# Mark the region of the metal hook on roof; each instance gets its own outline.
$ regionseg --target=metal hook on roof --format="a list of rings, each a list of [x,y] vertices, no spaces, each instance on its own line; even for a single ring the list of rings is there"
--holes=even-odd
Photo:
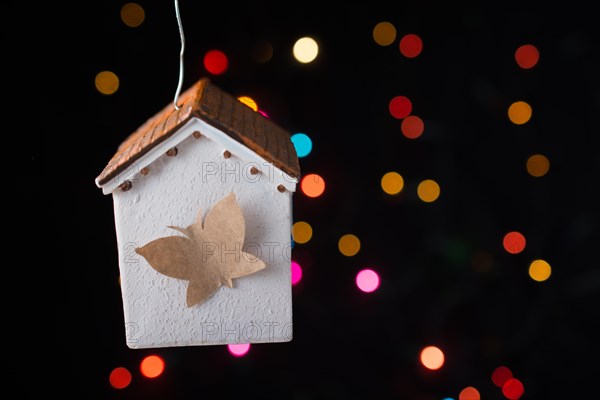
[[[181,42],[180,58],[179,75],[179,79],[174,99],[174,106],[177,111],[181,108],[178,104],[178,98],[182,88],[184,72],[183,63],[185,44],[185,40],[180,14],[178,0],[174,0],[175,4],[175,8],[177,20],[178,25],[180,34]]]

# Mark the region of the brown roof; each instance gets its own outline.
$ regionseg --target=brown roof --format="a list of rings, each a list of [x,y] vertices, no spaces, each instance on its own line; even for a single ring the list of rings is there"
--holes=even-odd
[[[203,78],[179,96],[180,109],[176,110],[172,103],[148,120],[120,144],[115,154],[96,180],[98,186],[104,185],[157,145],[170,137],[184,124],[193,117],[197,117],[221,130],[234,139],[243,144],[289,175],[296,178],[300,177],[300,168],[296,152],[288,132],[269,119],[239,101],[213,84],[207,78]]]

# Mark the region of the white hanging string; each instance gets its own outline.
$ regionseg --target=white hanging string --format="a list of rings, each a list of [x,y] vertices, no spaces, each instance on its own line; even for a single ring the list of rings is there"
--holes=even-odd
[[[179,94],[180,94],[183,82],[184,68],[184,63],[183,61],[185,44],[185,40],[180,14],[178,0],[175,0],[175,8],[177,20],[178,25],[180,34],[181,41],[180,60],[179,75],[179,79],[174,99],[174,106],[176,110],[180,109],[178,102]]]

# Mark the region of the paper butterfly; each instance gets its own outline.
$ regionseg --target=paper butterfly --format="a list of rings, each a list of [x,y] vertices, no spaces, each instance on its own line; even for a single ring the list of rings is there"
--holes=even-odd
[[[207,214],[203,224],[201,210],[199,210],[196,222],[186,228],[168,226],[182,233],[186,236],[169,236],[152,241],[134,250],[145,258],[152,268],[169,277],[188,281],[186,302],[188,307],[201,303],[223,285],[229,288],[233,287],[232,279],[246,276],[266,268],[265,263],[252,254],[242,251],[245,238],[245,220],[233,192],[214,205]]]

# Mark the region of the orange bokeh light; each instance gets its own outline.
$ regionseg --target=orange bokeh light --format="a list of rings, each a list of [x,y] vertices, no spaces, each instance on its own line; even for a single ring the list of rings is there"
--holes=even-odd
[[[143,376],[150,378],[155,378],[159,376],[163,373],[165,366],[164,360],[160,356],[156,355],[151,355],[146,357],[141,361],[140,366],[140,370]]]
[[[401,130],[404,136],[410,139],[415,139],[421,136],[424,130],[424,124],[421,118],[415,115],[411,115],[402,120],[401,126]]]
[[[522,125],[526,123],[531,119],[532,115],[532,109],[530,105],[526,102],[522,101],[516,101],[509,106],[508,112],[508,116],[511,122],[517,125]]]
[[[529,174],[534,177],[541,177],[547,174],[549,170],[550,166],[550,162],[548,158],[541,154],[535,154],[528,158],[526,164],[526,168]]]
[[[479,391],[475,388],[470,386],[465,388],[460,392],[459,396],[459,400],[480,400],[481,398]]]
[[[317,174],[312,173],[307,175],[301,180],[300,185],[302,191],[306,196],[314,198],[322,195],[325,189],[325,182],[321,176]]]
[[[431,370],[436,370],[442,367],[444,363],[445,359],[444,354],[438,347],[434,346],[427,346],[421,351],[420,356],[421,363],[427,368]]]

